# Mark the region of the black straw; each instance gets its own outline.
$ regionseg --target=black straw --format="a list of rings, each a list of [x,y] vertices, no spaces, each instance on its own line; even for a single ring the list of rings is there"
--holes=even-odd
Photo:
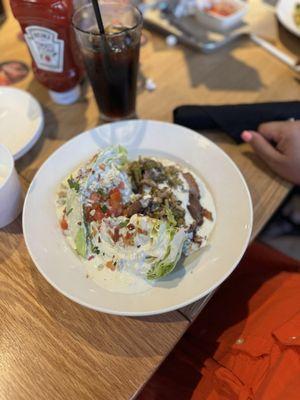
[[[98,0],[92,0],[92,2],[96,18],[98,26],[100,33],[104,35],[105,33],[105,31],[101,14],[100,9],[98,2]]]

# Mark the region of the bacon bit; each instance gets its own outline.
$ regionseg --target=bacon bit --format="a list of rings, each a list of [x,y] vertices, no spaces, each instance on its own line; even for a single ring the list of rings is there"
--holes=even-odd
[[[125,236],[126,239],[131,239],[133,236],[133,234],[128,232],[127,232]]]
[[[92,207],[86,207],[85,210],[85,217],[87,222],[89,222],[96,221],[101,222],[105,215],[104,214],[101,210],[99,205],[96,205]]]
[[[92,255],[88,257],[88,261],[92,260],[92,259],[96,257]]]
[[[109,231],[109,234],[112,239],[115,243],[119,240],[120,236],[120,232],[119,234],[120,229],[119,227],[115,227],[114,231]]]
[[[115,266],[112,260],[111,260],[107,262],[106,263],[106,267],[113,271],[115,271],[116,267],[116,264]]]
[[[211,212],[204,208],[202,208],[202,213],[205,218],[211,221],[213,221],[213,217]]]
[[[117,226],[114,230],[114,239],[112,239],[116,242],[119,240],[120,236],[120,228],[118,227]]]
[[[128,230],[134,230],[135,228],[135,226],[131,223],[127,225]]]
[[[137,228],[137,232],[140,234],[142,234],[147,235],[147,231],[140,228]]]
[[[132,245],[133,243],[133,239],[134,235],[131,233],[127,232],[124,238],[124,235],[123,237],[123,241],[125,245]]]
[[[121,181],[118,186],[118,187],[120,190],[125,188],[125,185],[123,181]]]
[[[104,165],[103,163],[99,165],[99,169],[104,170],[105,170],[105,163]]]
[[[60,222],[61,229],[63,230],[67,230],[68,228],[68,223],[66,219],[65,220],[65,216],[63,216]]]

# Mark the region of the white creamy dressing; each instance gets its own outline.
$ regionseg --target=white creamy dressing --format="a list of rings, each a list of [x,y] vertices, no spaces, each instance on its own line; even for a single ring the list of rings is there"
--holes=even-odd
[[[117,270],[113,271],[108,268],[98,266],[98,260],[93,260],[89,261],[83,261],[86,267],[87,277],[91,279],[99,286],[109,291],[118,293],[131,294],[144,292],[148,290],[152,287],[151,281],[148,281],[140,276],[132,274],[133,273],[123,270],[124,271]]]
[[[211,221],[205,218],[203,223],[197,230],[197,234],[203,238],[203,241],[200,247],[204,247],[207,243],[209,237],[212,232],[215,225],[217,216],[214,201],[212,196],[205,184],[198,176],[192,173],[195,179],[200,191],[200,202],[203,207],[208,210],[212,213],[213,220]]]
[[[140,274],[135,273],[139,270],[143,270],[143,260],[144,255],[139,250],[131,246],[125,249],[115,243],[109,245],[115,247],[109,248],[106,243],[101,243],[99,255],[93,254],[93,259],[87,260],[81,258],[86,268],[87,277],[91,279],[98,285],[111,292],[132,294],[144,292],[152,287],[153,282],[146,279]],[[116,168],[102,169],[98,166],[94,174],[89,176],[88,181],[89,191],[101,187],[116,187],[121,181],[125,182],[125,187],[121,192],[124,203],[128,201],[134,196],[131,187],[127,174],[121,171]],[[201,247],[205,246],[208,238],[212,231],[216,220],[216,212],[214,202],[212,197],[203,181],[192,172],[179,166],[182,171],[191,173],[199,186],[201,198],[201,205],[212,213],[213,217],[213,222],[205,219],[201,227],[198,228],[197,234],[204,238]],[[185,209],[185,221],[186,225],[190,225],[194,221],[187,207],[189,202],[189,185],[181,174],[180,178],[183,183],[183,188],[172,189],[176,198],[182,202],[181,206]],[[109,268],[105,267],[105,262],[111,258],[113,253],[118,259],[122,261],[122,256],[127,261],[123,264],[128,268],[122,268],[122,262],[120,263],[118,268],[113,271]],[[58,204],[57,207],[58,216],[61,217],[66,204]],[[166,165],[179,165],[166,159],[155,159]],[[199,249],[199,245],[192,243],[189,249],[190,253]],[[65,235],[74,250],[74,242],[68,237],[68,230]],[[83,201],[88,197],[89,193],[87,191],[81,200]],[[147,202],[148,194],[143,196],[142,201]],[[103,249],[105,249],[106,256],[102,257]],[[76,175],[80,169],[78,169],[72,174]],[[140,236],[136,236],[136,241],[140,240]],[[165,184],[160,184],[159,187],[163,188]],[[100,179],[100,185],[96,183]],[[67,180],[62,184],[66,184]]]

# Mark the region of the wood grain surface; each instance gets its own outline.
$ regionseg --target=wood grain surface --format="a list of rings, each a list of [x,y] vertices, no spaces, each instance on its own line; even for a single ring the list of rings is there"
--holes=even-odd
[[[0,348],[0,399],[38,399],[42,400],[89,399],[130,399],[148,379],[188,327],[189,323],[178,311],[153,317],[133,318],[111,316],[90,310],[76,304],[60,294],[46,282],[36,269],[26,249],[22,233],[21,217],[0,232]],[[28,183],[21,177],[22,189],[26,190]]]
[[[204,305],[203,300],[179,311],[151,318],[129,318],[109,316],[86,309],[63,297],[48,284],[37,271],[26,249],[22,233],[21,217],[0,232],[0,278],[1,282],[0,309],[0,399],[7,400],[56,399],[105,400],[131,399],[160,364]],[[287,67],[250,42],[241,41],[213,55],[203,55],[178,47],[171,49],[167,47],[163,39],[146,31],[148,41],[141,51],[141,75],[152,78],[157,83],[157,90],[150,93],[140,88],[138,99],[138,113],[140,118],[172,121],[172,108],[182,104],[196,103],[214,104],[299,99],[299,80]],[[69,107],[52,104],[46,90],[30,75],[16,86],[30,92],[41,102],[45,115],[45,127],[42,137],[30,152],[16,163],[25,191],[37,170],[53,151],[73,136],[99,124],[99,114],[90,88],[85,83],[83,97],[75,104]],[[249,186],[254,206],[254,238],[279,205],[290,190],[290,185],[275,176],[253,153],[247,145],[237,146],[223,134],[204,132],[207,136],[217,143],[230,155],[240,168]],[[249,17],[256,29],[269,33],[280,47],[293,53],[300,43],[276,24],[272,10],[259,0],[252,0]],[[18,59],[30,64],[30,59],[25,43],[17,38],[18,26],[8,12],[8,20],[0,29],[0,62]]]

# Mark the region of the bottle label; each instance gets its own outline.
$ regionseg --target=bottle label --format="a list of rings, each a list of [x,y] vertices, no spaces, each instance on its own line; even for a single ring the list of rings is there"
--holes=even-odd
[[[64,41],[58,38],[58,33],[50,29],[38,26],[30,26],[25,28],[26,33],[24,35],[27,44],[29,48],[33,58],[36,64],[39,69],[59,73],[63,71],[64,57]]]

